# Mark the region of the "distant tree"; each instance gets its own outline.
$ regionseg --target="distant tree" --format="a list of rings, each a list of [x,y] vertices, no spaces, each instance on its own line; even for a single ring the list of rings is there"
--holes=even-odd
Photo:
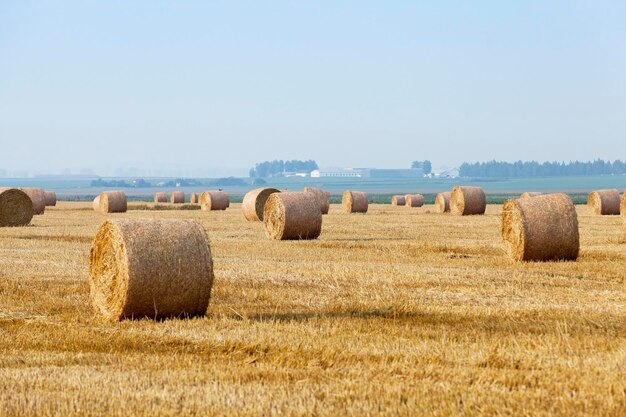
[[[586,162],[575,161],[567,163],[563,162],[545,162],[541,164],[535,161],[530,161],[526,162],[518,161],[513,163],[497,161],[494,160],[487,162],[463,163],[460,167],[460,176],[467,177],[538,177],[561,176],[607,175],[621,175],[626,173],[626,163],[620,160],[612,162],[598,159],[594,161]]]
[[[430,174],[432,171],[432,166],[430,161],[429,160],[425,160],[423,161],[413,161],[411,165],[412,170],[413,169],[422,169],[425,174]]]
[[[250,178],[261,178],[274,176],[283,174],[285,172],[297,172],[301,171],[310,172],[316,169],[319,169],[317,163],[313,160],[299,161],[301,160],[291,160],[287,161],[279,160],[274,160],[272,161],[266,161],[256,164],[255,167],[250,169],[249,174]]]

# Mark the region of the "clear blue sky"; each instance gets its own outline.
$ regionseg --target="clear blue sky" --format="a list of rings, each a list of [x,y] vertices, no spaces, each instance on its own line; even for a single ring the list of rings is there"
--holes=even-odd
[[[86,169],[108,176],[134,167],[144,174],[197,175],[245,175],[252,164],[268,159],[316,159],[322,167],[345,166],[407,167],[413,159],[430,159],[434,166],[454,166],[465,160],[555,160],[626,159],[626,1],[353,1],[280,2],[196,1],[0,1],[0,168],[12,172],[55,172]]]

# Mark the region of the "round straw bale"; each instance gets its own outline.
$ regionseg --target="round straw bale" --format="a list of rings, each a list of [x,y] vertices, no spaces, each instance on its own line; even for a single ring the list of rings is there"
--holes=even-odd
[[[501,221],[501,233],[508,253],[515,261],[575,260],[579,252],[579,233],[577,216],[575,207],[569,196],[562,194],[547,194],[531,198],[507,200],[504,204]]]
[[[620,215],[620,197],[618,189],[606,189],[604,190],[598,190],[594,191],[589,194],[587,203],[593,214],[600,215]]]
[[[328,214],[330,206],[330,193],[321,189],[312,187],[304,187],[304,192],[311,192],[315,194],[320,202],[320,207],[322,215]]]
[[[200,200],[200,193],[198,193],[192,192],[190,195],[190,203],[193,204],[199,204]]]
[[[156,192],[154,196],[154,203],[157,204],[163,203],[167,203],[167,193],[163,192]]]
[[[521,194],[520,198],[526,198],[535,197],[541,195],[543,195],[543,193],[539,192],[525,192]]]
[[[46,205],[45,192],[42,188],[20,188],[20,190],[27,194],[30,198],[32,202],[33,206],[34,214],[36,215],[40,215],[44,214]]]
[[[95,197],[92,204],[94,210],[96,211],[100,211],[100,195],[99,195]]]
[[[0,188],[0,227],[7,227],[24,226],[29,224],[33,216],[34,212],[32,200],[30,198],[26,193],[18,189],[12,188]]]
[[[626,190],[625,190],[622,197],[620,209],[621,215],[625,223],[626,223]]]
[[[185,202],[185,196],[183,191],[173,191],[175,192],[171,192],[170,201],[170,203],[175,204],[184,204]]]
[[[410,207],[422,207],[424,204],[424,198],[422,194],[415,194],[413,195],[406,195],[405,198],[406,205]]]
[[[368,210],[368,195],[366,192],[354,191],[344,191],[342,198],[342,206],[345,213],[366,213]]]
[[[451,192],[441,192],[436,195],[435,202],[435,212],[439,213],[443,213],[450,212],[450,202]]]
[[[399,195],[395,195],[391,197],[391,205],[396,206],[402,206],[406,205],[406,196]]]
[[[279,240],[302,239],[315,239],[320,235],[322,224],[322,217],[319,200],[314,193],[306,192],[281,192],[270,194],[265,204],[264,211],[263,220],[267,236],[271,239]]]
[[[229,207],[230,203],[228,194],[222,191],[204,191],[200,196],[200,202],[202,211],[221,210],[225,210]]]
[[[263,213],[265,204],[270,195],[281,191],[274,188],[258,188],[250,191],[243,197],[242,210],[245,218],[249,221],[263,221]]]
[[[127,211],[127,198],[124,192],[120,191],[105,191],[100,194],[99,203],[99,208],[102,213],[122,213]]]
[[[177,219],[116,219],[104,221],[98,231],[90,251],[90,293],[93,306],[97,315],[110,321],[147,317],[158,319],[172,317],[205,315],[208,304],[213,280],[212,259],[207,236],[202,226],[197,221]]]
[[[482,188],[470,186],[457,186],[452,189],[450,200],[450,210],[452,215],[473,215],[484,214],[486,207],[486,197]]]
[[[48,206],[56,206],[57,200],[56,193],[51,191],[44,191],[45,199],[45,205]]]

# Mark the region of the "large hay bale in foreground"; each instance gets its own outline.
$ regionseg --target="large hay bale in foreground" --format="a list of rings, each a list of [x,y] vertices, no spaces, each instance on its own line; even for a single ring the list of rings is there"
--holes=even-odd
[[[243,216],[249,221],[262,221],[265,203],[271,194],[281,192],[277,189],[273,188],[259,188],[251,190],[245,194],[242,205]]]
[[[200,196],[200,202],[202,211],[221,210],[225,210],[229,207],[230,203],[228,194],[222,191],[204,191]]]
[[[111,321],[147,317],[156,319],[172,317],[205,315],[208,304],[213,280],[212,259],[207,236],[202,226],[194,220],[152,219],[117,219],[104,221],[98,231],[90,251],[90,293],[93,306],[98,316]]]
[[[302,239],[315,239],[320,235],[322,224],[322,217],[319,200],[314,193],[306,192],[281,192],[270,194],[265,204],[263,218],[263,220],[267,235],[271,239],[279,240]]]
[[[24,226],[29,224],[34,214],[33,204],[31,198],[24,192],[15,188],[0,188],[0,227],[9,227]]]
[[[44,191],[45,201],[45,205],[48,206],[56,206],[57,200],[56,193],[51,191]]]
[[[198,193],[192,192],[190,195],[190,204],[199,204],[200,202],[200,193]]]
[[[485,213],[486,207],[486,197],[483,188],[471,186],[457,186],[452,189],[450,200],[450,212],[454,215],[481,215]]]
[[[92,203],[92,208],[93,206],[94,211],[100,211],[100,205],[99,200],[100,202],[100,195],[99,195],[95,197]]]
[[[156,204],[167,203],[167,193],[165,192],[156,192],[154,196],[154,203]]]
[[[99,199],[99,208],[102,213],[122,213],[127,211],[127,197],[123,191],[105,191],[100,194]]]
[[[173,191],[175,192],[171,192],[170,199],[170,203],[173,204],[184,204],[185,202],[185,196],[183,191]]]
[[[441,192],[436,195],[435,202],[435,212],[439,213],[443,213],[450,212],[450,202],[451,192]]]
[[[20,190],[27,194],[31,200],[33,205],[34,215],[40,215],[44,214],[46,205],[45,191],[40,188],[20,188]]]
[[[330,192],[325,191],[321,189],[312,187],[304,187],[304,192],[311,192],[315,194],[320,202],[320,207],[322,215],[328,214],[330,206]]]
[[[606,189],[604,190],[598,190],[594,191],[589,194],[587,203],[593,214],[600,215],[620,215],[620,197],[618,189]]]
[[[521,194],[520,198],[527,198],[539,196],[544,194],[541,192],[525,192]]]
[[[368,210],[368,195],[366,192],[354,191],[344,191],[342,198],[342,206],[345,213],[366,213]]]
[[[422,194],[418,194],[410,195],[410,194],[405,196],[405,198],[406,206],[411,207],[422,207],[424,204],[424,197]]]
[[[394,206],[402,206],[406,205],[406,196],[399,195],[395,195],[391,197],[391,205]]]
[[[577,216],[575,207],[570,198],[564,194],[548,194],[531,198],[508,200],[504,203],[501,221],[501,233],[508,253],[515,261],[575,260],[579,252],[579,233]]]

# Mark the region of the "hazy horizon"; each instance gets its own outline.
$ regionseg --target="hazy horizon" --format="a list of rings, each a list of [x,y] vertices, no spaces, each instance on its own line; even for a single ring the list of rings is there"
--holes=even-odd
[[[570,1],[507,3],[488,1],[467,3],[447,2],[416,4],[409,2],[324,2],[312,4],[210,2],[161,3],[147,2],[23,2],[0,3],[0,172],[37,174],[92,173],[108,177],[134,169],[141,175],[208,177],[245,176],[255,163],[275,159],[315,159],[321,167],[409,167],[412,160],[431,160],[434,168],[457,167],[460,163],[493,160],[581,161],[626,159],[626,3],[617,1],[575,2]]]

